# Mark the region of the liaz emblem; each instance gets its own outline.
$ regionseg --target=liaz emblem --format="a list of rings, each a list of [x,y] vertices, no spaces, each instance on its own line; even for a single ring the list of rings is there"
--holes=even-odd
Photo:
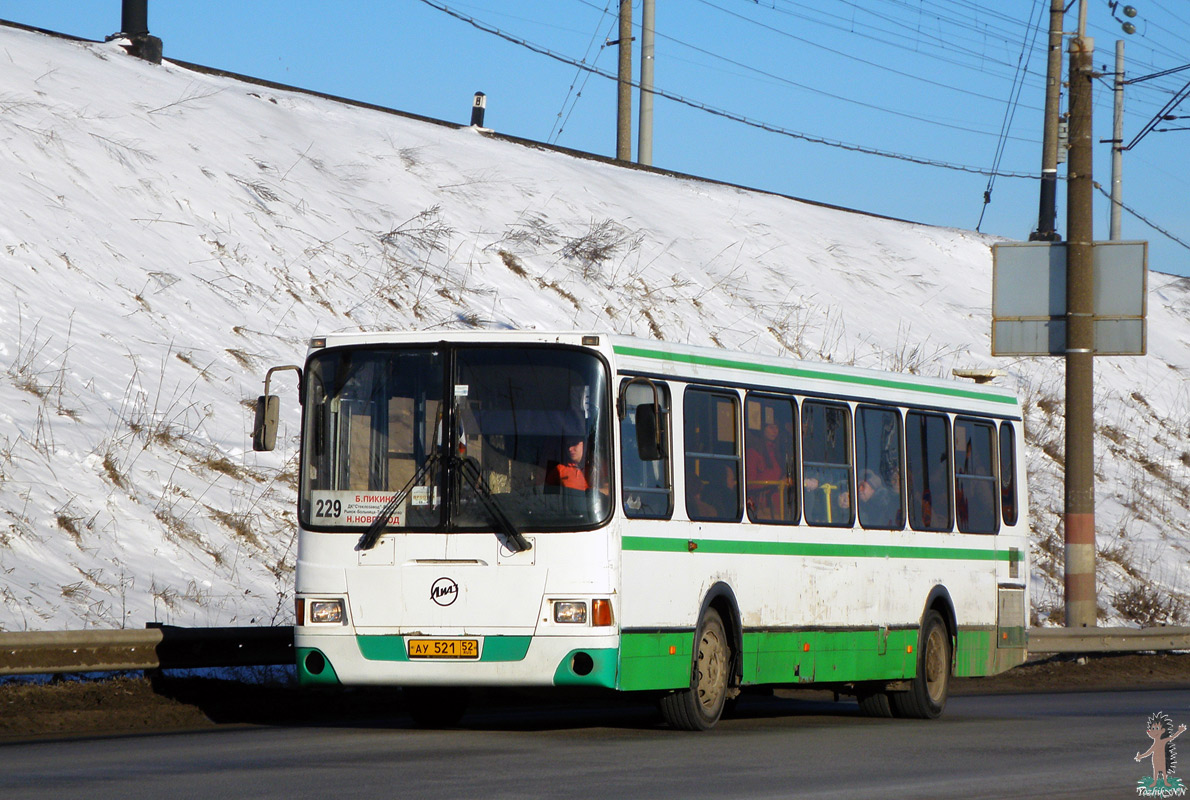
[[[452,605],[457,599],[459,592],[458,584],[452,579],[445,577],[441,577],[434,582],[430,591],[430,599],[438,605],[443,607]]]

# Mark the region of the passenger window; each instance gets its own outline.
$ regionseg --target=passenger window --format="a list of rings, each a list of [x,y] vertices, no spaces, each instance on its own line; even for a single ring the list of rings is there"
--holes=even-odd
[[[626,516],[636,518],[667,518],[671,516],[673,507],[670,460],[670,444],[669,419],[670,397],[667,385],[662,383],[631,382],[623,390],[625,413],[621,422],[623,506]],[[655,401],[662,412],[656,415],[655,433],[660,439],[661,458],[643,460],[638,443],[638,416],[652,418],[651,412]],[[647,407],[645,411],[637,412],[643,407]]]
[[[741,508],[739,480],[740,468],[740,451],[738,437],[739,404],[737,395],[689,388],[685,395],[683,412],[684,420],[686,503],[688,517],[692,520],[709,521],[739,521]]]
[[[910,525],[914,530],[931,531],[949,531],[954,528],[951,513],[951,487],[949,463],[949,425],[945,415],[916,412],[908,412],[905,421],[908,507]]]
[[[864,528],[901,530],[904,526],[904,504],[901,484],[902,442],[900,413],[894,409],[865,407],[858,410],[856,420],[856,447],[857,475],[856,492],[859,521]]]
[[[996,478],[994,472],[995,434],[992,422],[958,418],[954,425],[955,503],[959,531],[971,533],[997,533],[999,520],[996,501]]]
[[[807,524],[847,527],[853,524],[851,477],[850,413],[847,406],[806,400],[802,406],[802,445],[803,511]]]
[[[794,437],[796,426],[796,404],[790,399],[749,395],[745,402],[745,496],[749,519],[754,522],[791,524],[797,522],[798,514],[797,471]]]
[[[1003,522],[1010,526],[1015,525],[1017,521],[1015,440],[1015,434],[1013,425],[1007,421],[1000,425],[1000,491]]]

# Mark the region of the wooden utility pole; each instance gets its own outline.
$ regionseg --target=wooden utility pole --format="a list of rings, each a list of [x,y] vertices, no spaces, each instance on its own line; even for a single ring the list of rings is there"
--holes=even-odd
[[[621,0],[619,15],[619,41],[617,128],[617,138],[616,159],[626,161],[631,161],[631,99],[632,77],[631,59],[632,41],[632,0]]]
[[[1071,40],[1069,60],[1070,153],[1068,162],[1066,311],[1065,530],[1065,611],[1067,627],[1095,627],[1097,620],[1094,478],[1093,361],[1094,357],[1093,230],[1092,120],[1093,40],[1085,36],[1085,0],[1080,0],[1080,21],[1077,37]]]

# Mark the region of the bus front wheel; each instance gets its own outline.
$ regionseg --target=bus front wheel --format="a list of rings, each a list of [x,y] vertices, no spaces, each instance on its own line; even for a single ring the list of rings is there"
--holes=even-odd
[[[924,618],[918,645],[916,672],[909,691],[892,693],[890,697],[894,714],[902,718],[936,719],[943,713],[948,694],[952,655],[951,639],[944,621],[938,611],[930,610]]]
[[[692,731],[708,730],[716,724],[722,714],[728,695],[730,679],[731,651],[722,617],[711,607],[705,612],[697,630],[690,688],[663,695],[659,702],[663,718],[674,728]]]

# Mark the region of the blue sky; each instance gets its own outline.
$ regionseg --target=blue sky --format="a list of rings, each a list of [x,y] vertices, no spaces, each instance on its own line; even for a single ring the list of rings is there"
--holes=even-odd
[[[659,96],[655,102],[653,162],[659,167],[894,217],[1024,239],[1037,223],[1048,0],[657,0],[656,87],[725,116]],[[342,3],[266,0],[248,2],[149,0],[149,28],[163,40],[165,56],[452,121],[468,123],[474,91],[487,94],[486,126],[505,133],[606,155],[615,153],[615,83],[566,62],[585,62],[607,73],[616,70],[615,19],[619,0],[469,0],[395,0]],[[1122,238],[1150,240],[1150,269],[1190,276],[1190,131],[1155,131],[1124,155],[1124,204],[1181,240],[1174,241],[1125,212]],[[1181,0],[1137,0],[1136,34],[1125,37],[1106,0],[1086,0],[1097,68],[1113,69],[1115,39],[1126,38],[1126,78],[1148,75],[1190,63],[1190,11]],[[0,0],[0,19],[101,40],[121,26],[119,0]],[[1127,87],[1124,139],[1128,143],[1190,78],[1189,70]],[[1111,137],[1110,76],[1095,83],[1095,141]],[[1110,145],[1096,144],[1095,178],[1110,189]],[[1107,239],[1109,211],[1106,196],[1096,195],[1095,238]],[[443,5],[509,37],[504,39],[434,7]],[[1058,231],[1065,231],[1065,184],[1059,187]],[[740,122],[741,117],[785,132],[771,132]],[[1187,120],[1173,120],[1157,127],[1190,127]],[[1066,30],[1076,26],[1076,5],[1067,16]],[[1173,113],[1190,118],[1190,100]],[[558,59],[533,51],[526,44],[555,53]],[[1002,176],[982,174],[997,164]]]

